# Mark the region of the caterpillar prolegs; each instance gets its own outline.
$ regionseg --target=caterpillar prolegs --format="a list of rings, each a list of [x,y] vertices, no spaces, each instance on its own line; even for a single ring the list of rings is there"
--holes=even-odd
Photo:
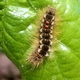
[[[39,30],[40,34],[40,38],[39,45],[37,49],[34,53],[30,55],[29,59],[30,63],[34,65],[35,66],[37,66],[42,63],[45,57],[49,55],[50,47],[51,49],[53,35],[52,34],[54,25],[55,15],[55,9],[54,9],[50,7],[49,7],[47,11],[45,13],[43,17],[42,22],[40,26],[40,32]]]

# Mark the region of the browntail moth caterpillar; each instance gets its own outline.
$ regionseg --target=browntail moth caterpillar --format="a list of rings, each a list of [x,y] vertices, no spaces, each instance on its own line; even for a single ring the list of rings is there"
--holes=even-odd
[[[40,34],[40,37],[39,46],[36,51],[32,54],[31,54],[29,58],[29,62],[35,66],[37,66],[42,63],[45,57],[49,55],[50,48],[52,44],[52,40],[53,36],[52,34],[54,25],[55,15],[55,9],[54,9],[50,7],[49,7],[47,11],[45,13],[43,17],[42,22],[40,26],[40,32],[39,30]]]

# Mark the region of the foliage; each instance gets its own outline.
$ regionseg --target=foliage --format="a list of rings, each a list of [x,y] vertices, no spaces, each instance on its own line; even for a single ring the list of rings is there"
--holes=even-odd
[[[80,32],[80,4],[79,0],[4,0],[6,1],[1,0],[0,3],[0,45],[1,45],[0,49],[2,50],[2,46],[3,48],[3,49],[9,58],[14,62],[21,72],[23,80],[80,80],[80,41],[79,42],[80,34],[79,36]],[[28,65],[27,60],[26,60],[30,54],[34,51],[33,46],[35,46],[37,45],[33,43],[36,41],[37,41],[38,37],[35,35],[39,33],[35,32],[38,30],[34,21],[37,21],[37,16],[39,11],[42,11],[42,9],[48,6],[49,5],[54,8],[56,8],[56,16],[58,20],[55,27],[58,27],[59,29],[59,34],[56,38],[57,41],[53,43],[52,50],[54,50],[55,51],[50,53],[50,58],[48,59],[40,66],[38,68],[32,69],[30,65]]]

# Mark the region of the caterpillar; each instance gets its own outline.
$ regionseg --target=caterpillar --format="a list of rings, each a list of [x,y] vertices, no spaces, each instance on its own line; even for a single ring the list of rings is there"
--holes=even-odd
[[[29,62],[35,66],[39,66],[43,61],[45,57],[49,55],[51,44],[52,46],[52,42],[53,34],[52,36],[54,24],[55,16],[55,9],[54,9],[50,7],[48,9],[43,16],[42,22],[40,26],[40,32],[39,30],[40,34],[39,33],[40,37],[39,41],[40,39],[39,44],[39,45],[37,49],[34,53],[30,55],[29,60]]]

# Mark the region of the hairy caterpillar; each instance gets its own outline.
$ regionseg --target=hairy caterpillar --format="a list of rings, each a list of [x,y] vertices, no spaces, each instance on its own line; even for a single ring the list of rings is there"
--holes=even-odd
[[[40,38],[39,45],[37,49],[34,53],[30,55],[29,60],[29,62],[35,66],[37,66],[42,63],[45,57],[48,56],[50,50],[51,44],[52,46],[52,41],[53,35],[52,34],[54,25],[55,15],[55,9],[54,9],[50,7],[49,7],[47,11],[45,13],[43,17],[42,22],[40,26]]]

